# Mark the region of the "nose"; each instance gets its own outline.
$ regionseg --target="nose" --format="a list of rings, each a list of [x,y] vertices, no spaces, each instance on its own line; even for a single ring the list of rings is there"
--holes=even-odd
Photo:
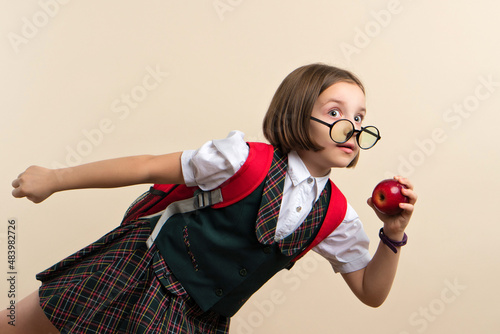
[[[352,121],[350,118],[350,120],[354,126],[354,127],[356,131],[360,131],[362,127],[360,123],[359,125],[359,122],[357,122],[352,119]]]

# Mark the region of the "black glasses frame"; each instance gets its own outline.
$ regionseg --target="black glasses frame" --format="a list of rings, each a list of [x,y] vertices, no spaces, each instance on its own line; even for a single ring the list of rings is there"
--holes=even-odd
[[[346,119],[340,119],[330,124],[312,116],[309,118],[321,124],[328,126],[330,129],[329,133],[330,137],[335,143],[342,144],[346,142],[356,133],[356,141],[359,147],[364,150],[372,148],[381,138],[379,130],[374,126],[361,127],[361,130],[357,130],[354,125],[350,120]],[[348,133],[345,140],[340,142],[333,139],[332,134],[332,130],[335,124],[342,121],[346,121],[350,123],[352,127],[352,131]],[[363,147],[361,146],[359,138],[362,132],[365,132],[370,134],[376,138],[373,144],[368,147]],[[370,128],[376,129],[376,132],[371,131]]]

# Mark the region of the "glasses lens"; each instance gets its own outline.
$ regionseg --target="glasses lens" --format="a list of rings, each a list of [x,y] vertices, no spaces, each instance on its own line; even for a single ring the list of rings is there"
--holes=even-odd
[[[370,148],[375,145],[379,138],[379,132],[377,128],[373,126],[369,126],[364,128],[363,129],[359,135],[358,142],[359,140],[359,146],[364,149],[366,149]]]
[[[348,120],[340,120],[335,123],[334,124],[331,129],[330,134],[332,140],[337,143],[343,143],[347,141],[352,135],[354,131],[354,127],[352,123]]]

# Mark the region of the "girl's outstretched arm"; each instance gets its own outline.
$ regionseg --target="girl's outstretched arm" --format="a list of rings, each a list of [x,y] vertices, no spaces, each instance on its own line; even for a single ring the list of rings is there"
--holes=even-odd
[[[19,198],[25,197],[36,203],[41,202],[55,192],[73,189],[94,188],[112,188],[147,183],[158,183],[179,184],[184,183],[181,165],[181,152],[155,156],[149,155],[135,156],[99,161],[78,166],[59,169],[50,169],[37,166],[31,166],[11,183],[14,188],[12,192],[14,197]]]
[[[360,270],[342,275],[346,282],[357,297],[364,303],[373,307],[378,307],[385,301],[390,291],[395,276],[400,255],[400,247],[396,254],[380,240],[378,248],[372,259],[366,267]],[[384,234],[391,240],[399,241],[403,239],[404,235],[404,231],[408,224],[412,214],[417,197],[412,185],[407,179],[399,177],[394,178],[408,188],[402,190],[403,194],[410,198],[409,203],[399,204],[403,211],[400,215],[390,216],[382,214],[374,210],[378,217],[383,221]],[[373,204],[370,197],[368,203],[373,209]]]

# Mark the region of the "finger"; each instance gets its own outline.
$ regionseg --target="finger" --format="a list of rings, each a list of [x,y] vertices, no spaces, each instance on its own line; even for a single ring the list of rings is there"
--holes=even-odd
[[[406,186],[407,188],[412,189],[413,189],[413,185],[408,179],[401,176],[395,176],[394,179],[400,183]]]
[[[414,205],[410,203],[401,203],[400,202],[399,207],[407,212],[412,213],[414,210]]]
[[[22,190],[18,187],[16,188],[12,191],[12,195],[16,198],[21,198],[25,196],[24,192],[22,192]]]
[[[409,202],[412,204],[415,204],[418,198],[418,195],[411,189],[402,189],[401,192],[403,195],[409,198]]]
[[[12,181],[12,187],[16,188],[20,186],[20,182],[18,178],[16,178],[16,179]]]
[[[401,217],[407,221],[406,225],[407,224],[411,218],[414,211],[414,207],[413,205],[408,203],[403,203],[405,204],[400,205],[400,209],[401,207],[403,210],[401,213]]]

